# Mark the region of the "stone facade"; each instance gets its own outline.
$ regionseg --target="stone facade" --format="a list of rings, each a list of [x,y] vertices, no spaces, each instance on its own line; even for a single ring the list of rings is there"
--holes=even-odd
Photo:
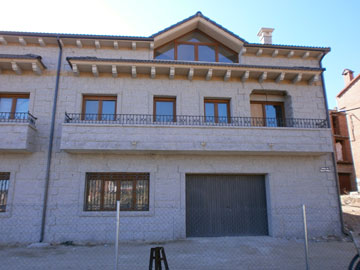
[[[80,76],[74,76],[74,65],[66,58],[84,56],[112,59],[136,59],[153,60],[154,41],[156,49],[157,37],[141,40],[119,40],[119,48],[92,45],[97,39],[106,44],[101,38],[86,38],[81,49],[75,42],[79,37],[62,37],[63,48],[50,172],[47,209],[44,241],[54,242],[71,241],[112,242],[114,236],[115,212],[84,212],[85,176],[86,172],[150,172],[149,211],[121,212],[121,240],[166,240],[186,238],[185,178],[187,174],[205,173],[210,174],[261,174],[265,176],[269,234],[275,237],[302,236],[302,220],[297,211],[302,204],[322,210],[328,214],[314,217],[312,235],[341,234],[341,229],[337,189],[332,159],[332,140],[330,128],[311,127],[191,126],[176,126],[88,123],[64,123],[65,113],[82,113],[83,95],[113,95],[117,97],[116,114],[136,114],[153,115],[153,96],[176,96],[176,115],[204,116],[204,97],[230,99],[231,116],[250,117],[250,96],[254,90],[286,93],[287,101],[285,108],[287,117],[299,119],[327,119],[322,81],[317,80],[313,83],[306,81],[295,82],[293,76],[277,83],[273,77],[261,82],[251,77],[245,82],[233,77],[228,82],[218,78],[207,80],[196,76],[190,81],[184,74],[176,73],[174,79],[161,73],[161,68],[154,79],[138,70],[136,78],[131,76],[131,67],[118,67],[117,76],[112,76],[111,71],[101,70],[100,75],[94,76],[86,66],[80,66]],[[44,196],[47,158],[58,56],[59,52],[55,37],[44,37],[47,46],[37,44],[38,36],[24,37],[29,41],[25,47],[16,42],[17,34],[0,33],[8,42],[0,46],[0,54],[29,54],[40,55],[46,68],[40,76],[24,68],[21,75],[16,75],[13,70],[4,68],[0,77],[0,93],[30,93],[29,111],[37,118],[35,127],[20,123],[0,123],[0,134],[7,140],[0,142],[0,172],[11,172],[6,212],[0,213],[0,243],[30,242],[39,241]],[[251,55],[245,57],[238,51],[241,64],[321,68],[316,56],[326,52],[320,49],[312,53],[311,60],[300,56],[307,51],[304,47],[295,58]],[[140,44],[135,49],[130,47],[133,41]],[[328,167],[331,171],[321,172],[322,167]],[[197,69],[196,65],[186,64],[190,68]],[[24,154],[13,151],[18,149],[28,153]],[[311,79],[309,74],[301,77]],[[282,50],[293,50],[284,46]]]
[[[356,109],[360,107],[360,97],[359,93],[360,89],[360,75],[354,78],[353,76],[353,72],[349,70],[345,70],[343,74],[344,76],[345,86],[343,90],[337,95],[337,101],[339,110],[346,111],[346,115],[348,124],[348,131],[349,133],[352,152],[352,156],[355,168],[356,177],[356,181],[359,189],[360,177],[360,119],[360,109]],[[346,74],[345,71],[350,71]]]

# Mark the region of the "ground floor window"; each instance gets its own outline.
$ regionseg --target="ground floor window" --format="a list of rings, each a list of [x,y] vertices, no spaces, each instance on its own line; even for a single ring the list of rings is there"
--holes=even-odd
[[[8,173],[0,172],[0,212],[5,212],[6,210],[7,201],[8,195],[9,181],[10,177],[10,173]]]
[[[86,173],[86,188],[85,211],[116,211],[116,201],[120,199],[121,211],[149,211],[149,173]]]

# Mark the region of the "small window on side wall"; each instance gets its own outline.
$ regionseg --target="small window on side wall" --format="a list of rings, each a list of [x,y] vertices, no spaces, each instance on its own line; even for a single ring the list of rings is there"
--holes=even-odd
[[[116,96],[84,96],[83,99],[82,120],[107,121],[111,121],[115,120],[116,110]]]
[[[27,119],[28,117],[29,105],[29,94],[0,94],[0,119]]]
[[[154,97],[154,122],[176,122],[176,98],[172,97]]]
[[[286,126],[285,123],[284,110],[284,106],[282,102],[271,102],[255,101],[251,101],[251,108],[252,126],[260,126],[279,127]]]
[[[214,99],[206,99],[204,100],[205,120],[206,122],[221,123],[230,123],[230,100]]]
[[[0,212],[5,212],[6,210],[7,203],[8,197],[9,183],[10,177],[10,173],[6,172],[0,172]]]

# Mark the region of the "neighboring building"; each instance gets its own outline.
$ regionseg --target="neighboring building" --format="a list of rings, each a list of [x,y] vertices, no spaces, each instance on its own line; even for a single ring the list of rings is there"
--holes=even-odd
[[[263,44],[250,43],[199,13],[149,37],[99,36],[86,35],[0,32],[0,112],[0,150],[1,193],[0,242],[38,242],[42,227],[45,233],[44,241],[113,241],[116,199],[121,199],[121,240],[164,240],[200,236],[248,235],[303,236],[303,227],[300,205],[307,204],[312,235],[337,235],[341,233],[339,203],[332,157],[333,149],[331,130],[328,126],[321,61],[330,48],[278,45],[271,44],[272,28],[262,28],[259,33]],[[53,122],[54,130],[53,149],[49,149]],[[41,216],[46,200],[46,220]]]
[[[351,145],[350,144],[346,115],[344,112],[340,112],[336,110],[330,110],[330,121],[332,129],[335,154],[336,159],[337,163],[337,169],[339,182],[339,186],[341,194],[347,194],[351,191],[356,191],[357,187],[354,170],[354,165],[352,159]]]
[[[360,183],[360,74],[354,78],[353,71],[346,69],[343,72],[344,81],[345,85],[344,89],[337,95],[337,100],[339,111],[345,111],[347,117],[348,127],[352,152],[352,156],[355,167],[356,179],[358,187]]]

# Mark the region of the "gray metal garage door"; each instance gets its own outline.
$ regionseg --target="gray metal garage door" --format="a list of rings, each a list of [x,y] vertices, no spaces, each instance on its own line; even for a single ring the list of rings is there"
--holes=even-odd
[[[258,235],[268,235],[268,229],[266,203],[265,184],[264,176],[254,175],[186,175],[186,232],[188,237],[204,237],[225,236]]]

